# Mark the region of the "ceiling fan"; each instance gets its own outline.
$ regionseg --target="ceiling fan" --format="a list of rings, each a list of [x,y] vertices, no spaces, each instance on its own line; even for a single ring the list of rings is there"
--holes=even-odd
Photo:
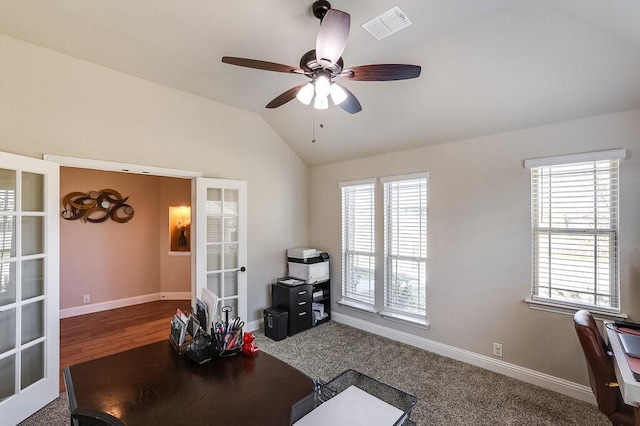
[[[314,109],[328,109],[328,97],[346,112],[353,114],[362,110],[359,101],[347,88],[335,82],[336,78],[344,78],[356,81],[387,81],[417,78],[421,71],[421,66],[401,64],[377,64],[356,66],[345,69],[343,60],[341,56],[346,46],[350,28],[350,14],[332,8],[327,0],[318,0],[313,3],[312,8],[313,13],[321,22],[316,41],[316,48],[305,53],[300,60],[300,67],[292,66],[252,59],[224,56],[222,62],[234,65],[263,70],[306,75],[312,81],[300,84],[284,92],[267,104],[265,108],[276,108],[296,98],[308,106],[314,99]]]

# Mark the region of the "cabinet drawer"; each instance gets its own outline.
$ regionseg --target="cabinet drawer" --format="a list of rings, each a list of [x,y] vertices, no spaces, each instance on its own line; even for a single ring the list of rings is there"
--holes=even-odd
[[[310,302],[312,299],[312,293],[311,295],[312,288],[309,284],[304,286],[299,286],[291,289],[290,291],[291,305],[295,305],[301,302],[311,303]]]
[[[311,309],[302,311],[295,312],[291,312],[289,318],[289,334],[291,335],[310,328],[312,324]]]

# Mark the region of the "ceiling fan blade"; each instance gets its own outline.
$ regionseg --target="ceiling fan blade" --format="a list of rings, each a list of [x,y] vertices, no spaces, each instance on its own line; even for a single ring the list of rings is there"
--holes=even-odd
[[[266,107],[267,108],[271,109],[279,107],[290,101],[294,99],[298,93],[307,83],[305,82],[290,89],[284,92],[272,100]]]
[[[316,42],[316,56],[320,64],[325,68],[329,67],[337,62],[345,49],[350,29],[350,15],[344,12],[334,9],[329,9],[322,20]]]
[[[360,81],[385,81],[400,80],[416,78],[420,75],[421,67],[416,65],[394,64],[375,64],[371,65],[367,65],[351,67],[343,71],[339,76],[353,80]]]
[[[251,68],[270,71],[288,73],[297,73],[302,74],[305,72],[303,70],[297,67],[270,62],[252,59],[234,57],[222,56],[222,62],[234,65]]]
[[[362,109],[361,105],[355,96],[345,86],[339,85],[342,90],[347,94],[347,98],[342,102],[338,106],[348,113],[353,114],[360,112]],[[335,81],[334,84],[338,84]]]

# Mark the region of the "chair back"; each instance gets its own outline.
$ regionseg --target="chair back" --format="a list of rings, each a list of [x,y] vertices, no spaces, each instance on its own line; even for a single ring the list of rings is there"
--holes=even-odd
[[[65,367],[63,371],[63,376],[66,390],[69,402],[70,420],[70,426],[127,426],[126,423],[108,413],[94,410],[87,410],[78,408],[71,373],[69,367]]]
[[[612,356],[608,355],[605,342],[590,312],[586,310],[580,310],[574,314],[574,325],[587,363],[590,385],[596,398],[599,409],[604,414],[609,416],[616,412],[622,401],[620,392],[618,388],[607,386],[608,383],[617,381],[615,374]]]

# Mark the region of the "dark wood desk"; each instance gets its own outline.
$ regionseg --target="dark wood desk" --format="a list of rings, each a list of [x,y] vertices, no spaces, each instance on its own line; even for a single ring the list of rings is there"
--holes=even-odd
[[[73,384],[78,408],[104,411],[126,422],[128,426],[146,425],[289,425],[292,404],[313,393],[313,380],[303,373],[272,356],[263,352],[254,358],[240,355],[224,358],[215,358],[201,366],[175,354],[168,341],[162,341],[70,367],[70,374]]]

